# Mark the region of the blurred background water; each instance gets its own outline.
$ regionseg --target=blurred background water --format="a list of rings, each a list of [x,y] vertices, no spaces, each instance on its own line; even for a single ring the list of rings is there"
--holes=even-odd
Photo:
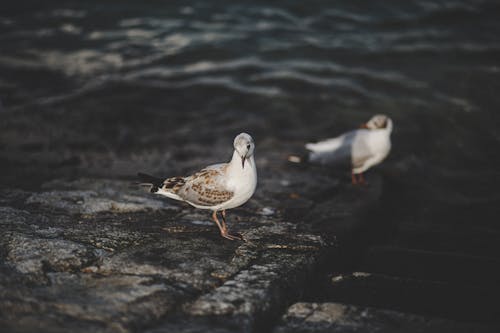
[[[92,175],[126,177],[135,171],[126,165],[138,155],[156,157],[148,162],[154,171],[166,173],[176,169],[176,160],[191,160],[193,168],[228,157],[227,144],[238,131],[245,130],[255,136],[259,156],[285,156],[309,140],[333,136],[357,126],[376,113],[385,113],[394,120],[393,150],[387,161],[372,172],[381,174],[384,181],[383,203],[377,218],[389,221],[440,226],[444,229],[463,230],[463,243],[471,252],[484,254],[493,245],[471,238],[474,230],[485,231],[500,239],[498,216],[500,204],[499,186],[500,96],[500,6],[497,1],[455,0],[441,2],[429,1],[251,1],[125,1],[20,1],[3,4],[0,13],[0,157],[3,186],[35,188],[45,180],[63,175],[77,177]],[[188,152],[200,145],[205,148],[191,159]],[[461,243],[452,245],[453,251],[461,251]],[[435,246],[446,248],[441,239]]]

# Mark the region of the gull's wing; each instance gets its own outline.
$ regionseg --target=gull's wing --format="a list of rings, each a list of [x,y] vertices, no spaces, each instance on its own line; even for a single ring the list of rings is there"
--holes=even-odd
[[[227,164],[216,164],[208,167],[188,177],[178,177],[170,178],[165,181],[165,188],[170,190],[182,199],[192,204],[199,206],[214,206],[225,202],[232,198],[234,193],[226,188],[226,180],[224,176],[227,166]]]
[[[309,161],[322,164],[332,164],[341,163],[349,160],[351,155],[351,147],[358,131],[352,131],[334,138],[328,139],[315,143],[308,143],[305,147],[310,151],[309,156]]]
[[[309,151],[317,153],[326,152],[331,152],[338,149],[347,143],[345,141],[347,134],[345,134],[335,138],[332,138],[320,141],[316,143],[307,143],[305,146]]]
[[[313,144],[307,144],[306,148],[310,150],[309,158],[311,162],[330,165],[345,163],[350,163],[354,169],[363,167],[367,160],[371,159],[373,156],[373,152],[371,148],[370,141],[373,139],[374,131],[363,129],[359,129],[344,134],[338,137],[326,140]]]

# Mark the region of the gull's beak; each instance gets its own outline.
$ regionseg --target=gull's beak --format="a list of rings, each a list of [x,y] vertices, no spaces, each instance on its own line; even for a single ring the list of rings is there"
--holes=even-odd
[[[360,125],[360,128],[363,129],[368,129],[368,127],[366,123],[364,123]]]
[[[245,162],[246,158],[246,156],[242,156],[244,157],[241,157],[242,163],[242,168],[244,169]]]

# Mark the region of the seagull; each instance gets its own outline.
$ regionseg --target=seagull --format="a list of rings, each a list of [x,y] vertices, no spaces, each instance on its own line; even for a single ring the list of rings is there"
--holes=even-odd
[[[351,179],[353,184],[365,184],[363,172],[380,163],[387,157],[391,149],[391,141],[390,137],[393,127],[392,121],[388,116],[379,114],[374,116],[366,123],[361,125],[361,128],[343,134],[337,137],[328,139],[315,143],[308,143],[304,146],[309,152],[308,158],[310,162],[326,165],[329,165],[343,161],[350,160],[351,166]]]
[[[219,228],[222,237],[232,240],[244,239],[240,236],[230,235],[226,225],[226,210],[241,206],[251,198],[255,191],[257,183],[257,171],[254,159],[255,144],[251,136],[246,133],[241,133],[234,138],[234,150],[232,158],[229,162],[211,165],[189,176],[183,177],[173,177],[165,179],[157,178],[140,172],[138,176],[144,181],[143,185],[151,186],[151,193],[160,194],[172,199],[185,202],[197,208],[213,211],[212,218]],[[218,220],[217,214],[220,210],[223,221]]]

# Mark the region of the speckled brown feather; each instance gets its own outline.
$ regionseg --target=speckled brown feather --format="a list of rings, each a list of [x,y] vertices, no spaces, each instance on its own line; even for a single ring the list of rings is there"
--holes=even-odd
[[[165,180],[164,183],[163,189],[166,190],[171,190],[172,192],[177,194],[178,190],[184,186],[185,184],[185,178],[183,177],[173,177]]]
[[[225,202],[233,197],[233,192],[226,189],[223,174],[227,167],[226,163],[204,169],[188,177],[173,177],[165,180],[163,189],[172,192],[180,197],[184,200],[196,205],[203,206],[215,206]]]

